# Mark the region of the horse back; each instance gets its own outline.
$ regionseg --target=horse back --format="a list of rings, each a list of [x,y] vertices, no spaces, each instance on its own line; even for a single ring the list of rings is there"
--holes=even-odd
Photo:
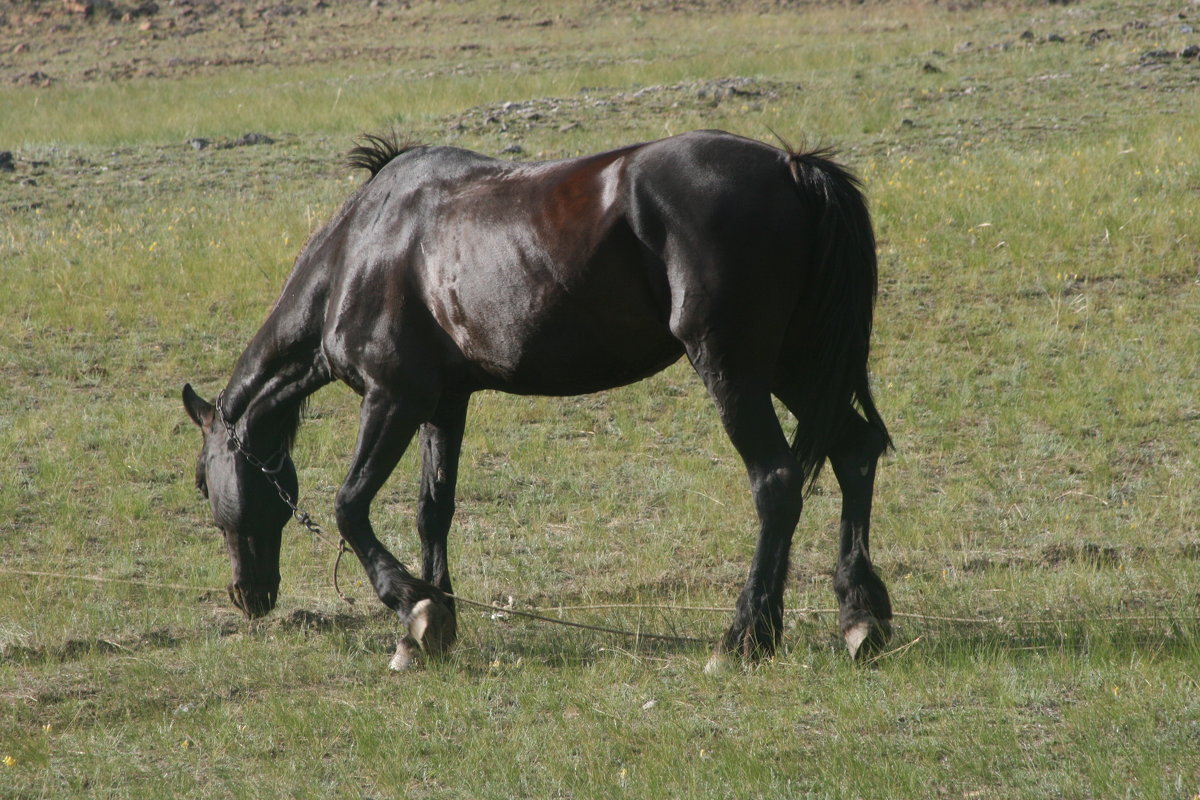
[[[519,393],[576,394],[639,380],[676,360],[683,352],[679,324],[700,297],[723,295],[748,304],[780,303],[778,274],[751,281],[729,277],[777,267],[781,239],[795,239],[797,197],[782,150],[720,132],[697,132],[582,158],[527,164],[499,161],[453,147],[422,148],[399,157],[381,171],[346,205],[332,237],[336,276],[326,314],[325,339],[336,374],[363,369],[361,353],[379,352],[380,364],[364,366],[394,375],[400,363],[453,375],[453,380]]]

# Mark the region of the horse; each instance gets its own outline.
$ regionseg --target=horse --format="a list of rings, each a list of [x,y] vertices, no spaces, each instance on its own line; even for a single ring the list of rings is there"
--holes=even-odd
[[[706,670],[771,656],[780,642],[790,547],[806,496],[827,459],[841,489],[840,545],[833,583],[839,606],[838,625],[852,659],[879,651],[891,634],[892,603],[869,557],[869,530],[876,462],[892,442],[870,392],[868,362],[877,284],[875,238],[860,182],[829,150],[780,147],[720,131],[695,131],[583,157],[525,163],[505,161],[451,146],[424,146],[389,136],[364,135],[350,152],[349,163],[370,176],[302,249],[268,317],[238,358],[227,385],[210,403],[185,384],[182,403],[204,436],[195,479],[222,531],[232,565],[231,600],[248,618],[267,614],[278,599],[280,536],[299,495],[291,449],[308,395],[337,380],[361,395],[360,427],[349,470],[335,497],[337,530],[360,561],[378,597],[407,627],[391,665],[397,670],[448,651],[457,637],[457,617],[446,551],[469,396],[480,390],[557,397],[625,386],[659,372],[685,355],[706,388],[748,476],[759,525],[756,549],[729,628],[714,649]],[[422,546],[419,578],[381,544],[369,519],[370,505],[418,431],[421,463],[416,525]],[[798,422],[789,443],[771,399],[779,399]]]

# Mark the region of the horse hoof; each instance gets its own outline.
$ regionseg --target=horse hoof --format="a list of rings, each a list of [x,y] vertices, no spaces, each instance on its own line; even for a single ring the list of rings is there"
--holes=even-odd
[[[873,619],[856,623],[846,630],[843,635],[852,660],[864,660],[878,653],[888,638],[889,632],[886,626]]]
[[[732,668],[732,658],[726,653],[719,652],[713,654],[706,664],[703,670],[704,674],[712,676],[718,676],[728,673]]]
[[[456,634],[456,627],[454,618],[447,606],[426,598],[414,605],[408,622],[409,636],[421,649],[432,655],[438,655],[448,650],[454,641]]]
[[[405,636],[398,644],[394,655],[389,665],[390,669],[397,672],[403,672],[413,667],[420,650],[419,644],[410,636]]]

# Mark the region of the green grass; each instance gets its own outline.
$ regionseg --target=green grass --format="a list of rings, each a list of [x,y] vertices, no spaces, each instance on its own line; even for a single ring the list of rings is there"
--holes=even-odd
[[[1200,657],[1197,594],[1200,434],[1197,221],[1200,62],[1143,60],[1144,52],[1190,45],[1177,4],[1095,0],[1073,4],[764,4],[575,4],[553,12],[490,2],[333,7],[241,29],[219,14],[185,37],[120,23],[24,22],[30,8],[0,3],[0,148],[14,151],[17,171],[0,174],[0,475],[0,797],[197,797],[1133,797],[1193,799],[1200,794]],[[286,532],[281,606],[263,622],[242,622],[223,595],[229,564],[191,477],[199,438],[179,405],[185,380],[212,396],[266,313],[303,242],[361,180],[340,163],[355,134],[395,126],[424,140],[551,158],[704,126],[836,145],[865,181],[880,238],[881,278],[873,366],[877,397],[899,445],[879,471],[873,555],[898,611],[895,651],[866,668],[848,663],[828,610],[839,498],[829,475],[808,502],[794,548],[784,649],[771,661],[717,678],[702,675],[706,646],[634,640],[463,611],[460,648],[447,660],[398,677],[385,669],[399,629],[348,562],[339,577],[354,605],[341,604],[329,584],[333,552],[296,527]],[[753,512],[742,469],[691,369],[682,363],[635,387],[567,400],[478,395],[472,400],[451,556],[457,591],[474,600],[514,600],[593,624],[716,639],[733,604],[753,551]],[[326,527],[355,436],[356,397],[336,385],[317,393],[296,450],[304,504]],[[415,561],[416,457],[409,453],[373,508],[379,533],[402,560]],[[276,144],[222,148],[250,130],[269,134]],[[48,89],[9,80],[38,68],[56,79]],[[743,92],[714,101],[711,81],[733,78]]]

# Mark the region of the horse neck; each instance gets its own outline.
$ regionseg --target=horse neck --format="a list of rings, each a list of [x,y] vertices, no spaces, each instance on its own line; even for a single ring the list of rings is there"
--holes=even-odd
[[[271,314],[240,356],[221,398],[221,409],[227,424],[234,427],[247,448],[261,458],[267,458],[281,447],[289,448],[298,426],[304,401],[313,392],[331,380],[321,352],[319,322],[325,310],[314,299],[311,291],[290,291],[297,277],[294,273]]]

